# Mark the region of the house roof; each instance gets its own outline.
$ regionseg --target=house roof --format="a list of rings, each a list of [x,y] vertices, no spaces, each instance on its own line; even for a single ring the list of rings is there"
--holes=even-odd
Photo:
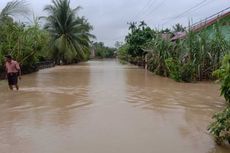
[[[172,42],[173,41],[180,39],[182,39],[187,36],[185,35],[188,33],[184,32],[176,32],[175,34],[174,32],[174,37],[171,38]]]
[[[165,40],[169,40],[170,41],[171,34],[167,33],[163,33],[162,35],[161,33],[161,37]]]
[[[198,32],[208,27],[209,26],[210,26],[217,22],[221,19],[226,18],[224,17],[230,16],[230,7],[229,7],[225,9],[220,12],[217,13],[211,16],[192,25],[191,25],[189,29],[194,32]],[[180,39],[182,39],[186,37],[187,33],[186,32],[182,32],[180,33],[176,33],[174,37],[170,39],[173,41]]]
[[[192,25],[191,30],[192,28],[192,31],[196,32],[201,30],[217,22],[221,19],[226,18],[224,17],[230,16],[230,10],[229,12],[225,12],[227,13],[220,14],[212,18],[208,18],[210,19],[205,20],[202,22],[200,22],[196,24]]]

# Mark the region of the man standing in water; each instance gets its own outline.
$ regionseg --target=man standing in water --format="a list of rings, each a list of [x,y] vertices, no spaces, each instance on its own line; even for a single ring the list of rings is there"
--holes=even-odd
[[[5,65],[6,69],[7,76],[9,87],[12,91],[13,90],[13,86],[15,86],[17,90],[19,90],[18,81],[18,76],[20,80],[21,78],[21,70],[19,65],[17,61],[13,60],[11,55],[7,55],[6,57],[5,55],[6,61]]]

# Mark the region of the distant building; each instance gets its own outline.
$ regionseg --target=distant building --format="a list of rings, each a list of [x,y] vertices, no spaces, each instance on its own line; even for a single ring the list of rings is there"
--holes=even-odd
[[[221,32],[225,38],[226,40],[230,40],[230,6],[229,8],[222,10],[222,11],[215,14],[190,26],[189,29],[194,32],[200,32],[205,30],[208,32],[210,37],[211,37],[214,35],[215,31],[214,25],[215,27],[218,23]],[[179,39],[183,39],[186,38],[187,34],[186,32],[178,32],[180,33],[176,33],[173,38],[170,39],[173,41],[175,41]]]
[[[177,32],[173,34],[175,35],[170,39],[173,41],[179,40],[180,39],[184,39],[186,36],[187,32]]]
[[[162,33],[161,36],[164,40],[170,40],[170,39],[172,35],[171,33]]]
[[[90,60],[91,59],[95,58],[96,55],[94,47],[92,47],[90,51],[91,52],[90,56]]]

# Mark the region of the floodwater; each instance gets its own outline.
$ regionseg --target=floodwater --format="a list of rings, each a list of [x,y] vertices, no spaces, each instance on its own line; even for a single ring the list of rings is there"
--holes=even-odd
[[[226,146],[220,147],[216,146],[206,129],[211,120],[212,115],[223,108],[224,104],[224,99],[219,96],[219,85],[211,83],[201,83],[191,84],[177,83],[167,78],[155,76],[151,73],[137,67],[129,65],[121,65],[115,60],[106,60],[104,61],[91,61],[74,66],[62,66],[54,68],[42,70],[37,73],[24,76],[21,82],[21,90],[12,92],[8,91],[6,81],[0,81],[0,153],[230,153],[230,147]]]

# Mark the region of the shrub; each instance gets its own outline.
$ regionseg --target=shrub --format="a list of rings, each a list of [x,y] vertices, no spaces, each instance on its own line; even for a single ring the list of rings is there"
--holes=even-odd
[[[230,108],[228,105],[227,108],[222,112],[215,114],[213,118],[216,120],[212,123],[210,125],[208,129],[209,131],[214,137],[217,143],[217,144],[221,144],[226,141],[228,141],[230,144]],[[223,61],[222,65],[220,69],[214,72],[214,75],[220,79],[221,85],[221,95],[223,95],[228,103],[229,105],[230,101],[230,55],[226,55]]]
[[[177,60],[173,60],[173,58],[168,58],[166,61],[166,65],[169,71],[169,74],[170,78],[171,78],[177,81],[182,81],[181,70],[180,66]]]
[[[225,141],[228,141],[230,144],[230,107],[227,107],[224,111],[219,113],[215,114],[213,118],[216,120],[210,125],[208,129],[210,133],[214,136],[216,143],[220,145],[221,144]]]
[[[225,56],[223,61],[222,64],[221,68],[213,73],[214,75],[214,76],[218,77],[221,83],[221,95],[224,96],[227,102],[230,103],[230,54],[229,54]]]

